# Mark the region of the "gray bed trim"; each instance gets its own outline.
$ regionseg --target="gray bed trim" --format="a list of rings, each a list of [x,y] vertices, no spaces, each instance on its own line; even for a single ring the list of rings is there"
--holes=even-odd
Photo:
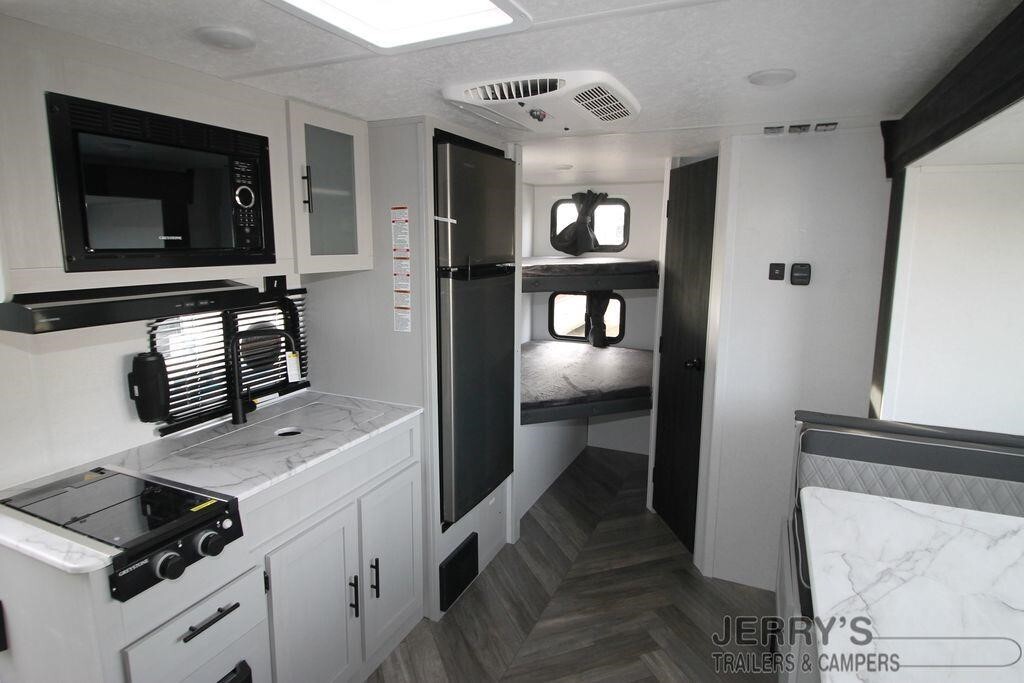
[[[651,395],[647,396],[593,401],[568,405],[546,406],[532,408],[525,404],[521,408],[521,424],[525,425],[581,418],[636,411],[649,410],[652,406]]]
[[[585,275],[535,275],[524,273],[522,281],[522,292],[584,291],[637,289],[657,289],[659,282],[659,276],[658,271],[644,273]]]
[[[807,453],[835,458],[939,472],[1019,482],[1024,482],[1024,452],[1008,449],[995,450],[984,446],[959,442],[947,443],[936,439],[928,440],[912,439],[905,436],[851,432],[811,428],[801,434],[801,450]]]
[[[876,419],[845,416],[808,411],[796,411],[795,420],[805,424],[807,428],[816,427],[836,427],[863,431],[878,434],[900,435],[960,442],[977,446],[993,446],[1020,449],[1024,455],[1024,436],[929,425],[925,425]]]

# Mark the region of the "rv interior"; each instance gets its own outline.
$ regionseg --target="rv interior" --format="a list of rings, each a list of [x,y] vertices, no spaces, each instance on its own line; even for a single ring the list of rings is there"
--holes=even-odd
[[[1024,681],[1024,26],[1019,0],[437,0],[0,0],[0,680],[4,683],[332,683],[346,681]]]

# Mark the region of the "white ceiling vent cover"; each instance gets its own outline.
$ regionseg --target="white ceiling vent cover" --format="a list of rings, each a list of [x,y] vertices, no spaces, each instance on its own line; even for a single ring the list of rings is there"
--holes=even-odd
[[[467,99],[471,99],[487,101],[500,100],[517,100],[553,92],[564,86],[564,79],[554,78],[532,78],[528,79],[508,80],[483,84],[467,89],[464,93]]]
[[[632,114],[625,104],[612,93],[601,86],[595,86],[577,94],[573,99],[599,119],[606,122],[610,122],[627,118]]]
[[[515,129],[554,134],[593,132],[616,130],[620,124],[633,120],[640,110],[639,104],[620,82],[607,73],[598,71],[572,71],[555,74],[541,74],[492,80],[484,82],[454,84],[445,88],[441,94],[452,104],[496,124]]]

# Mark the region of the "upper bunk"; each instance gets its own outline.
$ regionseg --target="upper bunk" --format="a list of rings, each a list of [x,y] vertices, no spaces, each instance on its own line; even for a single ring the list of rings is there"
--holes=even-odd
[[[618,347],[596,348],[588,344],[570,341],[531,341],[521,345],[521,424],[532,424],[650,409],[652,405],[652,383],[653,351]]]
[[[642,260],[600,256],[574,257],[566,256],[524,257],[522,271],[522,292],[587,291],[633,289],[657,289],[659,282],[659,265],[657,260]]]

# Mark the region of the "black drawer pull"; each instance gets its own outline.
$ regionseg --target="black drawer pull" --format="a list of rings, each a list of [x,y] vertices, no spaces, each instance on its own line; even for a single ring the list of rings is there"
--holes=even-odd
[[[218,681],[217,683],[252,683],[253,680],[251,668],[245,660],[241,660],[232,671]]]
[[[353,588],[354,598],[354,602],[348,604],[349,606],[354,609],[354,617],[359,618],[359,576],[355,575],[348,585]]]
[[[380,599],[380,575],[379,558],[374,558],[370,565],[372,573],[372,579],[370,587],[374,592],[374,597]]]
[[[236,602],[226,607],[218,607],[216,613],[198,625],[189,627],[187,633],[183,635],[182,642],[187,643],[202,633],[240,607],[240,602]]]

